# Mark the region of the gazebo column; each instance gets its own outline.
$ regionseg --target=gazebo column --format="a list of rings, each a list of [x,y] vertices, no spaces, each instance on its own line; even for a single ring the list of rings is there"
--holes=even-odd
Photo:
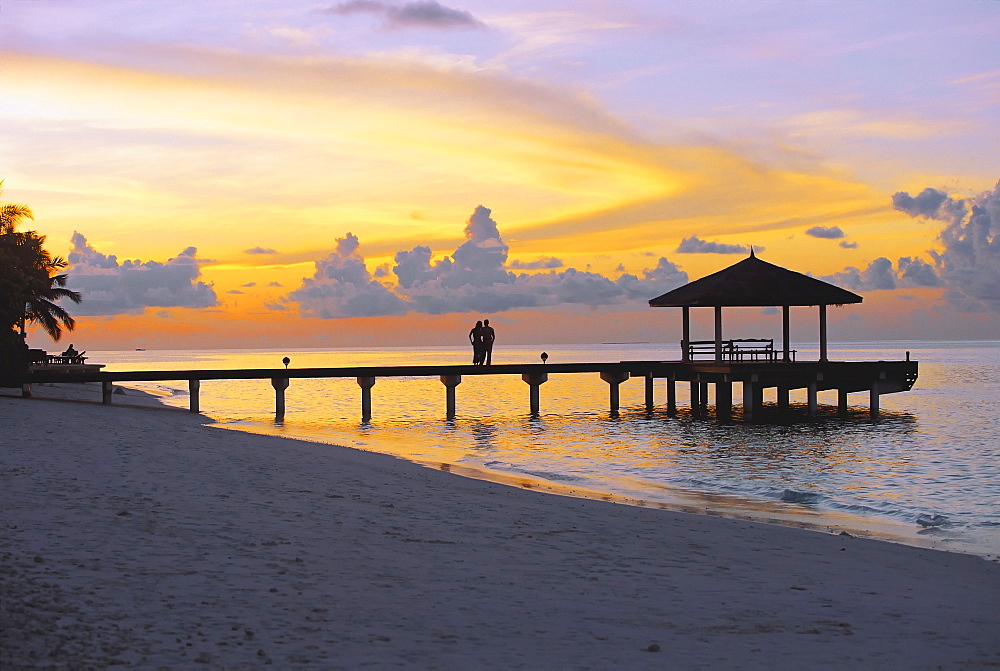
[[[690,341],[690,306],[682,306],[682,340],[681,342],[682,354],[681,358],[682,362],[690,362],[690,357],[689,345]]]
[[[783,353],[783,361],[788,362],[790,361],[790,306],[784,305],[786,306],[782,306],[782,331]]]
[[[723,360],[722,351],[722,306],[717,304],[714,308],[715,344],[715,359],[718,363]]]
[[[819,360],[823,362],[828,361],[827,334],[827,313],[825,304],[821,304],[819,307],[819,341],[820,353]]]

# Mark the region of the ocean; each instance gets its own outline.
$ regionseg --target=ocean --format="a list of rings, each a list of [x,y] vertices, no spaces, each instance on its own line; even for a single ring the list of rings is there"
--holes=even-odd
[[[644,380],[635,378],[620,385],[620,413],[608,411],[608,385],[596,374],[553,374],[540,389],[540,415],[529,415],[528,386],[517,376],[465,376],[457,389],[457,417],[446,419],[444,387],[437,378],[379,378],[372,390],[372,421],[361,422],[359,387],[354,379],[292,379],[286,394],[287,409],[283,422],[274,421],[274,393],[268,380],[202,382],[201,411],[219,427],[284,436],[386,453],[452,472],[560,494],[591,496],[633,505],[656,506],[872,537],[1000,559],[1000,341],[958,342],[895,342],[830,344],[831,360],[899,360],[909,355],[920,363],[920,376],[912,391],[881,396],[881,422],[869,421],[867,394],[851,394],[848,417],[836,416],[836,391],[819,393],[820,416],[807,418],[805,391],[792,392],[794,421],[770,425],[728,424],[690,417],[686,384],[678,383],[678,416],[666,416],[664,383],[657,383],[654,413],[646,412]],[[463,364],[471,361],[469,348],[419,348],[89,352],[90,361],[106,363],[106,370],[151,370],[280,368],[286,355],[294,368],[378,365]],[[612,343],[593,345],[497,346],[493,363],[536,363],[543,348],[550,363],[679,359],[677,345],[651,343]],[[129,383],[158,395],[169,405],[188,407],[187,383]],[[797,345],[799,360],[816,359],[816,351]],[[734,385],[734,405],[740,404],[740,385]]]

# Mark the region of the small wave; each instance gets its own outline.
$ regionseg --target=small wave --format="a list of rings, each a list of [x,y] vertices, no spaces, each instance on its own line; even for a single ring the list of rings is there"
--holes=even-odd
[[[931,515],[925,514],[919,514],[916,519],[917,524],[925,528],[938,527],[948,527],[952,524],[949,518],[943,515],[935,514]]]
[[[785,489],[780,498],[781,501],[785,502],[805,504],[816,504],[823,498],[820,494],[812,492],[805,492],[788,489]]]
[[[552,472],[537,470],[520,470],[519,472],[525,475],[544,479],[555,482],[576,482],[586,480],[586,478],[570,475],[563,473]]]

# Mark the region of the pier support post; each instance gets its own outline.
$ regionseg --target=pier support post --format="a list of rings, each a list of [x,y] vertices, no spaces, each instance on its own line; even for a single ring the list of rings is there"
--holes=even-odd
[[[677,410],[676,405],[676,374],[672,374],[668,376],[666,383],[667,387],[667,414],[672,416],[676,414]]]
[[[617,414],[619,409],[619,385],[630,377],[630,373],[626,371],[623,372],[611,371],[600,372],[600,378],[609,384],[610,392],[610,410],[612,414]]]
[[[448,419],[453,419],[456,414],[456,387],[461,383],[462,379],[460,375],[441,375],[440,379],[446,388],[446,414]]]
[[[708,381],[699,381],[699,391],[700,411],[706,411],[708,407],[709,385]]]
[[[106,405],[112,404],[113,392],[113,382],[106,380],[102,382],[102,403]]]
[[[732,414],[732,383],[727,376],[725,380],[716,383],[716,417],[719,422],[726,422],[730,421]]]
[[[848,415],[848,391],[844,389],[838,389],[838,415],[843,417]]]
[[[193,413],[200,413],[200,380],[196,379],[189,379],[189,411]]]
[[[880,393],[880,383],[878,379],[872,381],[870,392],[870,417],[873,422],[879,422],[880,406],[880,401],[879,397]]]
[[[812,381],[808,384],[807,393],[808,416],[812,418],[816,417],[818,405],[817,396],[818,385],[816,381]]]
[[[757,375],[751,375],[750,379],[743,382],[743,417],[744,421],[752,422],[757,421],[762,405],[763,391],[759,383]]]
[[[275,391],[275,421],[283,421],[285,413],[285,391],[289,384],[289,378],[271,378],[271,384]]]
[[[787,413],[789,409],[789,388],[786,386],[779,386],[777,389],[776,396],[777,404],[779,412],[783,413]]]
[[[682,306],[682,337],[681,346],[682,350],[681,355],[681,360],[686,363],[691,360],[689,347],[690,339],[690,306]]]
[[[690,382],[690,406],[692,415],[696,416],[700,414],[702,403],[700,398],[701,384],[698,376],[694,376]]]
[[[645,405],[647,413],[652,413],[655,407],[654,390],[655,379],[652,372],[652,371],[646,373],[645,378]]]
[[[530,413],[533,417],[539,415],[539,389],[540,385],[547,381],[547,373],[526,373],[522,375],[522,380],[530,386],[529,393]]]
[[[362,422],[369,422],[371,418],[371,388],[374,386],[376,378],[372,376],[357,377],[357,382],[361,390],[361,398]]]

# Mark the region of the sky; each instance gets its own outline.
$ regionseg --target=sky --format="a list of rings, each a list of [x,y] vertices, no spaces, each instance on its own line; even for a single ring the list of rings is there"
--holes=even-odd
[[[830,339],[998,339],[1000,329],[1000,2],[955,0],[950,2],[551,0],[340,1],[2,0],[0,4],[0,175],[3,201],[29,204],[50,251],[69,260],[70,287],[83,293],[83,303],[67,306],[78,327],[63,340],[84,349],[461,345],[475,320],[490,317],[501,344],[680,340],[680,311],[648,308],[649,299],[754,254],[767,261],[832,282],[863,295],[864,303],[830,310]],[[726,311],[727,337],[768,337],[781,326],[773,308]],[[816,341],[816,309],[795,308],[792,338]],[[696,314],[694,337],[711,337],[711,315]],[[37,331],[28,340],[35,347],[59,348]]]

